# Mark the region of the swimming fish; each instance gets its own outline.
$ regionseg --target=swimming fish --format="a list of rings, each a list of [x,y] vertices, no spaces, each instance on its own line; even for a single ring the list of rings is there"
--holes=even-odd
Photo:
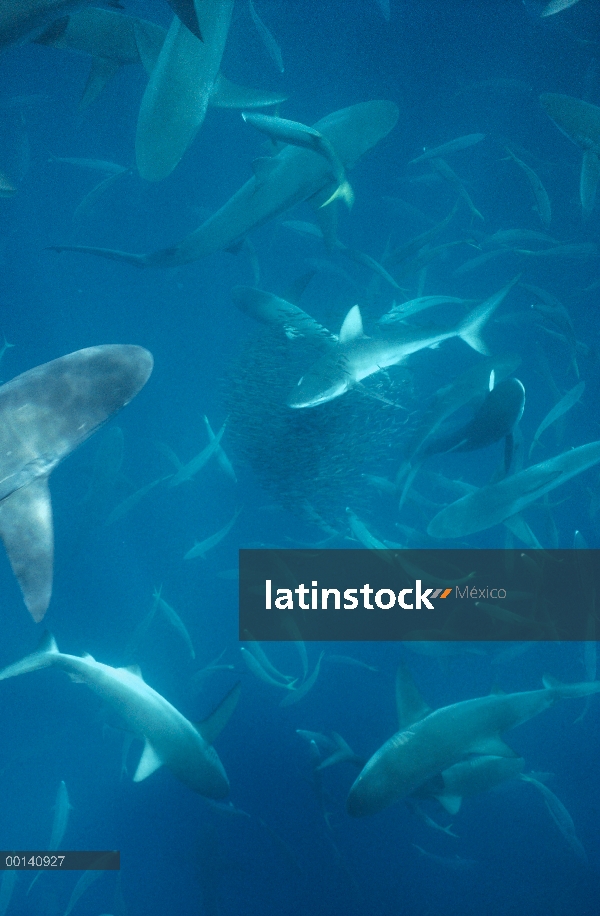
[[[436,147],[425,150],[422,154],[410,161],[411,165],[434,158],[444,156],[452,152],[462,150],[470,147],[482,141],[486,135],[481,133],[475,133],[460,137]]]
[[[252,20],[266,50],[280,73],[284,73],[284,67],[281,50],[270,31],[258,15],[254,6],[252,0],[248,0],[248,6]]]
[[[311,151],[287,145],[276,156],[255,162],[255,174],[223,206],[192,233],[175,246],[143,255],[86,246],[51,246],[55,251],[74,250],[128,263],[140,267],[172,267],[191,262],[220,250],[237,250],[248,233],[304,200],[310,200],[318,208],[331,194],[332,177],[330,165],[324,157],[315,155]],[[351,168],[359,158],[390,132],[398,120],[399,110],[393,102],[373,101],[357,104],[333,113],[312,126],[331,143],[345,170]]]
[[[106,703],[117,711],[131,730],[146,743],[134,777],[134,782],[141,782],[164,764],[182,782],[191,789],[209,798],[221,799],[229,794],[229,785],[225,770],[212,745],[214,741],[231,716],[239,698],[239,684],[235,685],[214,712],[205,720],[196,726],[189,721],[163,697],[145,683],[137,666],[130,668],[115,668],[96,661],[91,655],[77,657],[60,652],[52,635],[47,632],[33,653],[0,671],[0,680],[48,667],[56,667],[66,672],[73,681],[87,684]]]
[[[580,198],[584,214],[589,216],[594,206],[597,187],[600,180],[600,107],[566,95],[554,93],[545,93],[540,96],[542,107],[562,132],[583,150],[583,156],[580,180]]]
[[[493,527],[520,512],[537,499],[600,461],[600,440],[570,450],[526,469],[500,481],[483,487],[446,506],[430,521],[427,532],[432,538],[452,538],[463,537]]]
[[[386,368],[402,362],[410,355],[426,348],[436,347],[445,340],[458,337],[479,353],[487,353],[485,345],[480,336],[480,331],[512,287],[514,280],[500,291],[482,303],[456,325],[447,329],[401,325],[391,333],[370,338],[364,334],[360,309],[355,305],[347,315],[341,328],[337,345],[328,352],[303,375],[287,400],[288,406],[295,408],[314,407],[339,397],[366,378]]]
[[[326,206],[334,200],[339,198],[343,199],[346,204],[350,209],[354,201],[354,193],[346,177],[343,165],[340,160],[331,143],[318,130],[296,121],[259,113],[242,112],[242,116],[245,122],[250,124],[260,131],[266,134],[274,141],[289,144],[311,150],[325,158],[331,166],[332,174],[338,184],[334,192],[321,206]]]
[[[509,472],[512,461],[514,442],[513,432],[523,413],[525,401],[525,390],[523,385],[516,377],[503,380],[491,389],[471,420],[459,429],[441,436],[426,443],[419,455],[423,457],[443,452],[470,451],[484,448],[504,438],[506,441],[504,463],[505,474]]]
[[[347,811],[351,816],[360,817],[379,812],[394,802],[412,793],[432,777],[454,765],[470,754],[484,754],[496,756],[514,756],[501,739],[501,734],[539,714],[562,698],[580,697],[600,692],[600,681],[567,685],[547,682],[543,689],[509,694],[496,694],[460,702],[438,709],[392,736],[370,759],[352,786],[347,801]]]

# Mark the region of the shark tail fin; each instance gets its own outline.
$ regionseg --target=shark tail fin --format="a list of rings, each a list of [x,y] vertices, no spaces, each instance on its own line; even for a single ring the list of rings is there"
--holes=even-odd
[[[35,651],[17,662],[3,669],[0,673],[0,680],[27,673],[53,665],[53,657],[60,654],[56,643],[52,635],[47,630],[43,636]]]
[[[520,274],[504,287],[471,311],[459,325],[457,331],[457,335],[472,348],[478,352],[485,355],[489,352],[486,345],[479,334],[493,313],[498,307],[512,288],[520,278]]]
[[[489,353],[487,346],[481,337],[481,331],[497,306],[489,306],[488,300],[471,312],[459,326],[458,331],[458,336],[469,346],[477,352],[484,355]]]
[[[345,202],[348,209],[352,208],[355,198],[354,192],[350,184],[347,179],[345,179],[339,183],[336,189],[330,197],[322,204],[320,206],[324,208],[337,199],[341,199]]]
[[[241,687],[241,682],[237,682],[212,713],[200,723],[196,723],[197,730],[207,743],[212,745],[227,723],[237,705],[239,699]]]

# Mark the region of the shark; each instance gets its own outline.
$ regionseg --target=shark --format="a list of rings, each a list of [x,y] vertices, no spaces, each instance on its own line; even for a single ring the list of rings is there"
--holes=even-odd
[[[242,117],[244,121],[269,136],[274,143],[282,143],[294,145],[312,150],[321,154],[330,164],[333,175],[338,183],[337,187],[332,196],[320,206],[326,206],[335,199],[342,198],[350,209],[354,200],[354,194],[346,178],[343,167],[335,151],[329,142],[318,131],[299,122],[270,115],[243,112]]]
[[[584,214],[589,215],[593,209],[600,176],[600,107],[584,101],[563,94],[553,93],[545,93],[540,96],[541,105],[559,129],[583,151],[583,156],[580,180],[580,198]]]
[[[516,281],[514,280],[497,293],[490,297],[474,309],[461,321],[449,328],[403,325],[392,332],[369,338],[364,333],[360,310],[357,305],[351,309],[344,320],[336,345],[319,359],[298,382],[287,401],[289,407],[296,408],[312,407],[326,403],[342,395],[368,377],[388,367],[399,364],[418,351],[428,348],[436,348],[444,341],[458,337],[479,353],[487,354],[487,349],[480,335],[481,329],[506,296]]]
[[[600,439],[566,451],[559,455],[532,466],[496,483],[489,484],[470,493],[442,509],[431,521],[427,529],[428,536],[436,538],[454,538],[467,536],[490,528],[516,515],[529,505],[556,487],[600,462]]]
[[[43,618],[51,599],[53,570],[53,523],[48,479],[53,469],[71,452],[131,400],[147,382],[153,367],[153,356],[142,347],[130,345],[103,345],[77,351],[27,371],[0,387],[0,534],[29,612],[37,623]]]
[[[433,776],[411,794],[413,798],[424,799],[434,798],[449,814],[454,815],[459,811],[464,797],[488,791],[507,779],[519,776],[525,765],[525,761],[505,745],[503,754],[472,754]],[[432,710],[425,702],[418,689],[407,666],[402,662],[397,670],[396,681],[396,701],[399,729],[403,731],[430,714]]]
[[[523,413],[525,401],[525,389],[520,380],[513,377],[504,380],[492,387],[470,421],[458,429],[430,441],[421,452],[422,457],[449,451],[469,451],[484,448],[504,438],[505,443],[504,469],[507,474],[511,465],[514,446],[514,430]]]
[[[223,766],[212,744],[229,719],[239,699],[240,683],[236,684],[212,714],[200,724],[194,725],[163,697],[144,681],[138,667],[115,668],[97,661],[90,654],[80,657],[61,653],[53,636],[47,632],[33,653],[0,671],[0,680],[50,667],[58,668],[68,674],[73,681],[85,684],[121,716],[129,730],[146,742],[134,776],[134,782],[141,782],[164,765],[187,787],[208,798],[221,799],[229,795],[229,782]]]
[[[351,816],[360,817],[378,813],[393,803],[412,794],[429,780],[471,755],[487,755],[493,757],[515,757],[514,752],[500,739],[503,733],[525,722],[554,705],[560,699],[583,697],[600,692],[600,681],[564,684],[545,677],[543,689],[507,694],[495,694],[463,701],[430,712],[399,731],[381,746],[369,760],[351,787],[347,800],[347,811]]]
[[[137,254],[110,249],[68,245],[50,246],[55,251],[79,251],[130,264],[141,268],[156,267],[174,267],[189,263],[221,250],[238,251],[248,233],[304,201],[309,201],[318,207],[328,199],[338,186],[331,172],[331,165],[319,152],[287,144],[276,156],[260,158],[253,163],[254,175],[217,211],[192,233],[174,246],[145,254]],[[328,115],[313,126],[331,145],[345,170],[351,169],[361,157],[387,135],[397,123],[399,112],[397,105],[389,101],[376,100],[356,104]]]

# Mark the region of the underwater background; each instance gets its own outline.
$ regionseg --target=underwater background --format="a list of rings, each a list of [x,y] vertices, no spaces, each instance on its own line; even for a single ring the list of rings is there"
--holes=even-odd
[[[368,759],[397,728],[393,679],[402,658],[432,708],[491,692],[538,689],[546,672],[566,682],[586,681],[583,644],[466,645],[443,648],[390,644],[307,644],[310,671],[325,651],[316,685],[298,704],[280,708],[281,690],[257,679],[243,662],[237,630],[237,551],[244,547],[304,547],[331,537],[330,547],[356,547],[343,510],[350,507],[377,538],[415,547],[441,546],[426,535],[427,522],[452,496],[440,491],[440,477],[483,486],[502,463],[502,442],[477,452],[434,455],[413,484],[422,501],[407,499],[399,512],[397,497],[368,478],[393,479],[432,396],[482,357],[456,339],[425,350],[329,404],[286,415],[296,365],[291,345],[235,308],[230,291],[237,285],[257,286],[285,297],[299,276],[313,271],[300,306],[334,333],[357,302],[367,329],[396,302],[437,293],[481,302],[520,274],[521,278],[482,333],[494,357],[515,356],[527,397],[514,461],[527,465],[599,438],[599,253],[600,207],[583,220],[579,198],[580,149],[556,129],[538,101],[541,92],[563,93],[600,106],[600,16],[592,0],[543,20],[534,0],[391,0],[390,16],[377,0],[264,0],[255,7],[282,49],[283,74],[270,61],[244,1],[236,0],[222,68],[235,83],[285,92],[279,115],[307,124],[357,102],[386,98],[399,106],[399,123],[347,175],[357,196],[352,210],[337,201],[339,235],[345,245],[385,264],[385,254],[442,222],[455,205],[458,191],[425,163],[408,165],[426,149],[477,132],[486,139],[448,157],[482,219],[463,203],[431,245],[449,244],[427,263],[390,267],[397,284],[284,222],[315,220],[306,202],[251,233],[255,254],[220,252],[174,269],[147,269],[48,248],[56,244],[94,245],[138,252],[164,248],[185,237],[250,178],[252,160],[265,154],[265,138],[245,124],[237,111],[210,109],[200,132],[174,172],[160,183],[143,182],[133,168],[136,119],[147,76],[140,66],[123,66],[86,110],[77,108],[90,66],[88,57],[30,43],[5,48],[0,59],[0,168],[17,190],[0,201],[0,330],[10,344],[0,363],[2,381],[73,350],[103,343],[135,343],[151,350],[156,364],[148,384],[129,406],[52,474],[55,555],[53,601],[41,626],[30,619],[4,553],[0,559],[1,665],[32,652],[46,626],[63,651],[116,665],[139,664],[146,681],[193,721],[205,718],[237,680],[242,680],[241,702],[215,745],[229,778],[235,811],[212,807],[162,769],[141,783],[131,781],[140,751],[93,693],[50,670],[0,684],[0,848],[40,849],[49,843],[57,788],[64,780],[72,807],[62,845],[66,849],[120,849],[122,872],[102,874],[74,906],[76,916],[353,913],[575,916],[600,913],[600,702],[570,699],[506,735],[531,772],[548,774],[548,784],[569,811],[589,862],[578,860],[533,787],[517,779],[466,800],[453,818],[431,805],[427,812],[459,837],[432,830],[402,803],[361,821],[347,816],[344,802],[357,771],[347,762],[315,774],[309,747],[295,729],[341,734],[356,754]],[[572,547],[578,530],[592,549],[600,546],[600,478],[597,466],[554,491],[525,514],[542,547]],[[20,875],[6,912],[23,916],[64,914],[78,874],[42,875],[27,895],[30,875]],[[193,480],[170,488],[165,444],[185,463],[208,444],[204,415],[216,432],[229,417],[221,443],[236,471],[235,483],[213,457]],[[554,242],[524,241],[473,270],[460,267],[486,250],[490,235],[512,229],[543,232]],[[81,201],[105,175],[60,159],[106,160],[131,169],[81,212]],[[526,175],[507,154],[507,146],[539,175],[552,201],[552,223],[542,228]],[[538,425],[556,402],[583,380],[583,394],[527,454]],[[141,630],[157,589],[186,625],[195,653],[163,616]],[[124,0],[122,12],[169,26],[173,12],[160,0]],[[262,645],[277,670],[301,678],[301,659],[293,643]],[[203,558],[183,559],[194,543],[219,532],[239,510],[233,529]],[[465,541],[463,546],[504,547],[507,532],[499,525]],[[552,311],[523,283],[549,292],[566,311]],[[568,255],[536,256],[535,251],[566,244],[580,247]],[[127,510],[123,501],[153,481],[160,481]],[[442,306],[437,319],[452,324],[458,312]]]

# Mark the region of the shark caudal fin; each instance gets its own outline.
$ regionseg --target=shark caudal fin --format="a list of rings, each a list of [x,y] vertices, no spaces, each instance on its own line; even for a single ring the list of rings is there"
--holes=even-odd
[[[474,309],[458,326],[457,334],[465,343],[478,352],[484,355],[488,353],[487,347],[480,335],[483,328],[493,313],[499,306],[512,288],[520,278],[520,274],[513,280]]]
[[[212,713],[205,719],[198,723],[194,723],[197,730],[208,744],[213,744],[216,739],[226,725],[230,718],[238,703],[242,684],[238,681]]]
[[[17,662],[3,669],[0,673],[0,680],[27,673],[51,666],[54,660],[54,657],[60,654],[56,643],[52,635],[47,630],[43,636],[35,651]]]

